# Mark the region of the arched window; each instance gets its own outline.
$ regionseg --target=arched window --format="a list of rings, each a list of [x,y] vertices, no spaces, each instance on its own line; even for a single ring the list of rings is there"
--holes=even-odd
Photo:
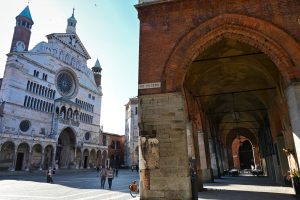
[[[34,98],[34,102],[33,109],[36,109],[37,99]]]
[[[42,90],[42,86],[40,86],[39,89],[39,95],[41,95]]]
[[[27,100],[28,98],[26,94],[24,101],[24,106],[28,105],[27,104]],[[28,84],[27,85],[28,87]]]
[[[36,83],[33,84],[33,88],[32,92],[35,92],[36,87]]]
[[[53,100],[55,97],[55,92],[57,91],[54,90],[52,98]]]
[[[27,84],[26,90],[28,91],[29,89],[30,81],[28,81]]]
[[[31,93],[32,91],[33,83],[31,82],[30,81],[29,90]]]
[[[40,102],[39,98],[37,101],[36,108],[38,110],[39,110]]]
[[[39,85],[37,84],[36,83],[36,88],[35,93],[38,94]]]
[[[45,94],[45,86],[43,86],[42,89],[42,96],[46,95]]]
[[[45,111],[45,101],[42,101],[42,109],[40,110]]]
[[[29,107],[31,102],[31,97],[29,95],[26,107]]]
[[[33,108],[34,102],[34,98],[31,98],[30,107],[31,108]]]

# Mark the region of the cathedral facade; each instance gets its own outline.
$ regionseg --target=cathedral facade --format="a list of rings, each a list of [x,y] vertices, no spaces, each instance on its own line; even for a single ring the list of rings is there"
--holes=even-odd
[[[102,93],[101,82],[101,66],[98,59],[92,69],[87,68],[87,61],[90,56],[76,33],[76,21],[74,14],[68,19],[66,33],[55,33],[47,35],[48,42],[39,42],[32,50],[28,49],[33,22],[28,5],[16,18],[16,23],[10,51],[7,58],[4,75],[1,82],[0,98],[1,102],[0,111],[0,169],[19,170],[44,169],[53,166],[60,168],[88,168],[106,164],[107,157],[107,147],[102,144],[100,125],[100,117]]]

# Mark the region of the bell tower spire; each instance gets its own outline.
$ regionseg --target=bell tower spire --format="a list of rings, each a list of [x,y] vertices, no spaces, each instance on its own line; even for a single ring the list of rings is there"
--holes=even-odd
[[[32,26],[34,23],[32,19],[31,15],[28,4],[23,11],[16,17],[16,25],[14,31],[11,47],[10,52],[21,51],[28,51],[28,48],[31,34],[31,30]]]
[[[66,33],[76,33],[76,25],[77,21],[74,16],[75,7],[74,9],[73,7],[73,12],[71,17],[69,19],[68,17],[67,26]]]
[[[94,77],[96,84],[98,87],[101,86],[101,79],[102,75],[101,74],[102,68],[98,59],[98,57],[96,61],[96,62],[94,66],[93,68],[92,66],[92,72],[93,70]]]

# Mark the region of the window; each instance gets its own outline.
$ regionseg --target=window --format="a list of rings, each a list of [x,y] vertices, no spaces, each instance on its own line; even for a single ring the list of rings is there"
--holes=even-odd
[[[135,115],[139,114],[138,113],[138,109],[139,108],[135,107]]]
[[[91,98],[91,94],[88,94],[88,98]]]
[[[95,100],[95,96],[92,96],[92,100]]]
[[[103,135],[103,146],[106,146],[107,144],[106,135]]]
[[[43,73],[42,79],[46,81],[47,81],[47,74]]]
[[[20,130],[24,132],[28,131],[30,127],[31,123],[30,125],[30,121],[26,120],[25,120],[21,121],[21,122],[19,126]]]
[[[88,131],[85,135],[85,140],[89,140],[90,138],[90,133]]]
[[[37,77],[39,76],[39,71],[35,70],[34,71],[34,76]]]
[[[46,131],[45,132],[45,128],[41,128],[40,134],[45,135]]]

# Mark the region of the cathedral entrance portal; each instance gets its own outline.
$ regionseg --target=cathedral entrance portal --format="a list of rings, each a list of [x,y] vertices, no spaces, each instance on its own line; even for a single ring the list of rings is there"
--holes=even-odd
[[[70,128],[65,128],[60,134],[58,141],[56,153],[56,159],[55,159],[57,163],[59,168],[68,168],[73,167],[73,165],[75,160],[74,156],[75,152],[76,138],[74,131]]]

